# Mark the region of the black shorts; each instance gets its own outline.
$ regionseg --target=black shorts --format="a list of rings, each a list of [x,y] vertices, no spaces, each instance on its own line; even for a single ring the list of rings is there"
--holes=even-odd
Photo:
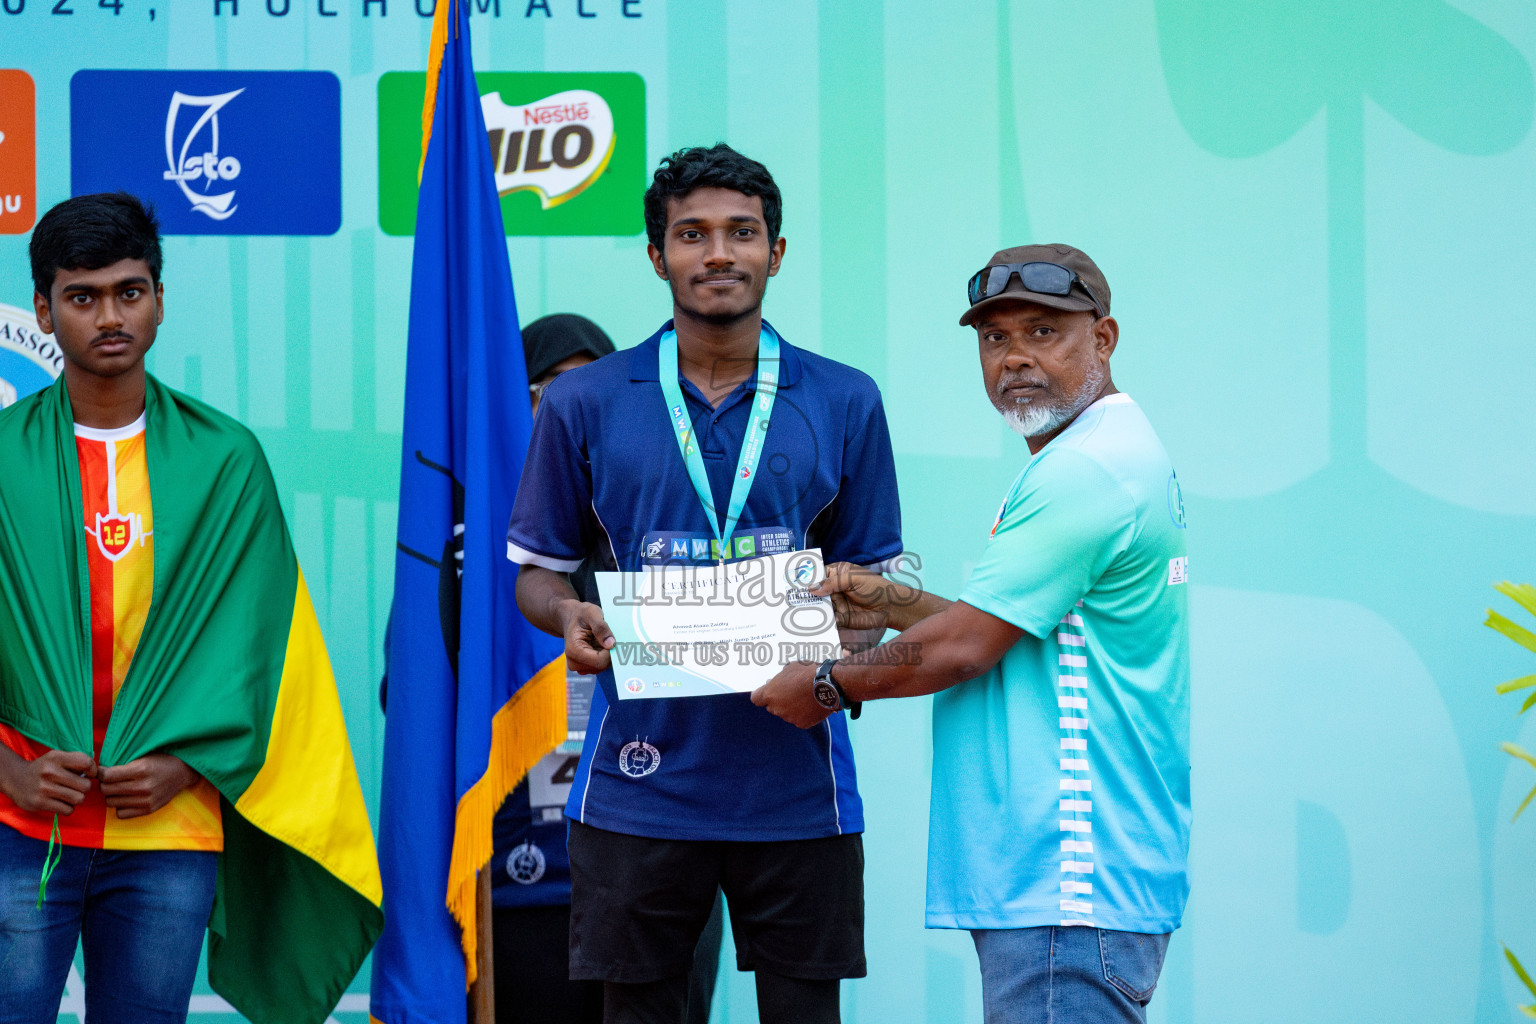
[[[493,957],[497,1024],[528,1024],[557,1021],[567,1024],[602,1024],[603,994],[600,983],[568,981],[567,947],[569,930],[569,906],[496,907],[493,912]]]
[[[641,837],[605,831],[571,820],[568,846],[572,878],[570,978],[625,983],[653,982],[688,974],[697,942],[719,890],[725,894],[740,971],[762,969],[796,979],[823,980],[865,977],[862,837],[857,834],[817,839],[764,842],[689,841]]]

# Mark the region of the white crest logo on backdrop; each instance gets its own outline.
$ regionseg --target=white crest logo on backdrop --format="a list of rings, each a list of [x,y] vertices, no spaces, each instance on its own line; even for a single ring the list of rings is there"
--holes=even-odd
[[[496,189],[501,196],[524,190],[538,192],[543,210],[568,202],[595,182],[605,171],[613,153],[616,136],[612,113],[606,101],[593,91],[578,89],[563,91],[522,106],[507,106],[496,91],[482,95],[481,105],[495,168]]]
[[[176,182],[194,210],[218,221],[227,220],[235,211],[235,190],[209,195],[208,190],[217,181],[232,181],[240,175],[241,165],[236,156],[220,155],[219,111],[243,92],[244,88],[213,96],[196,96],[175,92],[168,110],[165,131],[165,145],[168,168],[164,173],[164,180]],[[175,138],[182,108],[202,109],[178,145]],[[199,181],[203,183],[201,192],[194,191],[190,185]]]
[[[51,337],[38,331],[34,310],[0,303],[0,409],[52,383],[62,370],[64,357]]]

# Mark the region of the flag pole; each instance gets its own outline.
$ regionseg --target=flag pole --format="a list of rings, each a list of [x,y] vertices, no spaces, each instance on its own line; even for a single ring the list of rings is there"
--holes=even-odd
[[[476,949],[477,977],[470,990],[470,1014],[473,1024],[495,1024],[495,994],[494,990],[491,866],[490,862],[477,872],[476,893],[477,910],[475,926],[478,940]]]

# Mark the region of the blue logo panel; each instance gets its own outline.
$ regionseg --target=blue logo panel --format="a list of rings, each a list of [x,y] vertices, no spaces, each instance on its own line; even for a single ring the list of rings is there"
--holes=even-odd
[[[71,78],[71,166],[73,195],[125,190],[153,203],[165,234],[280,235],[330,235],[341,224],[340,81],[330,72],[82,71]]]

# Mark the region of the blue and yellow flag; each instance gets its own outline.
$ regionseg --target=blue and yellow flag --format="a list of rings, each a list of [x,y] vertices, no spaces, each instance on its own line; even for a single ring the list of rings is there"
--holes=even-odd
[[[434,21],[423,119],[425,136],[412,273],[402,467],[379,845],[387,925],[374,952],[371,1011],[381,1024],[456,1023],[466,1019],[465,991],[476,972],[476,872],[492,857],[492,815],[533,764],[566,737],[565,670],[560,641],[534,630],[515,606],[516,566],[505,558],[505,532],[530,435],[531,421],[522,345],[493,167],[470,55],[468,2],[439,0]]]

